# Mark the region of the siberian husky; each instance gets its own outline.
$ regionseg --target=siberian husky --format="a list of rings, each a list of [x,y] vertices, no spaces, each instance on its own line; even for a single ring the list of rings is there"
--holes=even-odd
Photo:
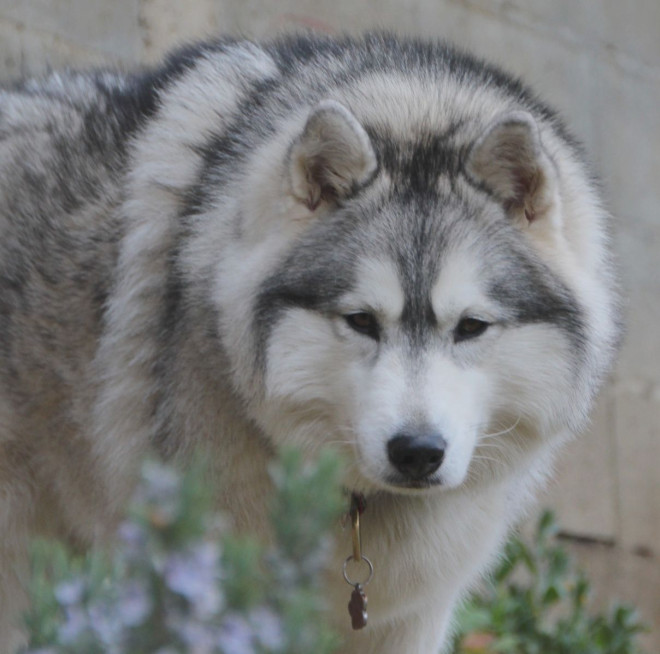
[[[126,505],[143,455],[153,449],[168,457],[181,456],[197,443],[211,444],[224,489],[220,499],[241,530],[261,531],[271,490],[266,468],[276,447],[292,443],[312,458],[323,446],[338,449],[346,460],[344,486],[367,501],[361,535],[376,574],[369,586],[369,623],[362,631],[351,631],[341,566],[350,546],[350,534],[337,529],[337,556],[327,575],[333,625],[345,636],[343,654],[430,654],[446,643],[453,607],[486,567],[548,473],[556,449],[585,426],[592,402],[612,363],[621,330],[606,228],[608,216],[581,150],[558,117],[525,86],[498,69],[442,44],[371,34],[359,39],[292,35],[260,44],[242,40],[220,40],[179,51],[158,68],[125,75],[107,70],[59,74],[9,85],[0,94],[0,651],[7,654],[20,644],[21,583],[28,540],[33,533],[50,533],[86,546],[107,537]]]

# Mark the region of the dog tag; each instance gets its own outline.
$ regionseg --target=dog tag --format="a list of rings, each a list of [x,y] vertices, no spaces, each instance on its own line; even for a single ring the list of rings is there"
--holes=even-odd
[[[352,532],[353,554],[346,558],[343,565],[343,575],[346,582],[353,587],[348,609],[353,630],[359,630],[365,627],[367,623],[367,598],[364,588],[371,580],[373,573],[373,566],[370,560],[361,553],[360,524],[360,515],[364,510],[365,506],[364,497],[353,493],[349,514],[352,525]],[[347,574],[347,565],[352,561],[358,564],[366,564],[368,568],[368,574],[363,581],[352,581]]]
[[[353,630],[360,630],[366,626],[368,617],[367,612],[367,597],[361,584],[357,583],[354,588],[348,607]]]

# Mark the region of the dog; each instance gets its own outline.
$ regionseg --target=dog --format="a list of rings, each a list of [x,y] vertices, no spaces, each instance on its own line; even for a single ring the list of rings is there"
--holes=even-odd
[[[148,450],[182,460],[199,443],[208,447],[223,483],[218,500],[241,530],[263,534],[271,485],[266,469],[278,446],[295,445],[311,459],[327,446],[344,456],[344,487],[367,502],[361,528],[364,552],[374,564],[367,628],[353,632],[346,609],[350,589],[340,574],[352,536],[338,528],[335,560],[328,572],[329,619],[344,639],[343,654],[427,654],[440,651],[450,637],[452,609],[493,561],[510,527],[524,514],[549,473],[557,448],[585,427],[596,394],[613,362],[621,332],[617,284],[607,233],[608,215],[582,150],[558,116],[519,80],[448,45],[375,33],[358,38],[288,35],[262,43],[226,38],[176,51],[158,68],[122,73],[110,70],[59,73],[6,85],[0,94],[0,652],[12,652],[21,644],[27,545],[32,534],[49,534],[85,548],[112,536]]]

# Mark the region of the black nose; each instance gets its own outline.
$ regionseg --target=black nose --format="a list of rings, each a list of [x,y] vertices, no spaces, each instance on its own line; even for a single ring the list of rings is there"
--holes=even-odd
[[[403,434],[399,434],[390,439],[387,446],[389,460],[396,470],[411,480],[421,480],[435,472],[441,465],[445,454],[446,442],[439,434],[435,435],[412,436]]]

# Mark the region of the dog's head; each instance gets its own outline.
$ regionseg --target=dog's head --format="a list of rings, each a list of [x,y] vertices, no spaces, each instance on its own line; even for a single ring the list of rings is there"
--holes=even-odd
[[[248,182],[251,194],[243,209],[246,230],[231,274],[250,280],[234,301],[247,307],[240,325],[228,321],[225,331],[233,334],[236,374],[264,429],[277,443],[293,442],[312,452],[329,444],[347,453],[351,464],[346,483],[361,490],[385,489],[395,492],[414,492],[433,487],[457,487],[469,478],[506,471],[511,462],[553,434],[582,425],[600,369],[592,364],[586,310],[574,287],[568,287],[566,270],[582,266],[579,243],[569,242],[571,231],[560,171],[542,143],[538,125],[528,113],[508,112],[468,129],[457,123],[436,131],[421,122],[405,136],[393,136],[387,125],[361,120],[339,102],[326,101],[314,107],[283,144],[261,153]]]

